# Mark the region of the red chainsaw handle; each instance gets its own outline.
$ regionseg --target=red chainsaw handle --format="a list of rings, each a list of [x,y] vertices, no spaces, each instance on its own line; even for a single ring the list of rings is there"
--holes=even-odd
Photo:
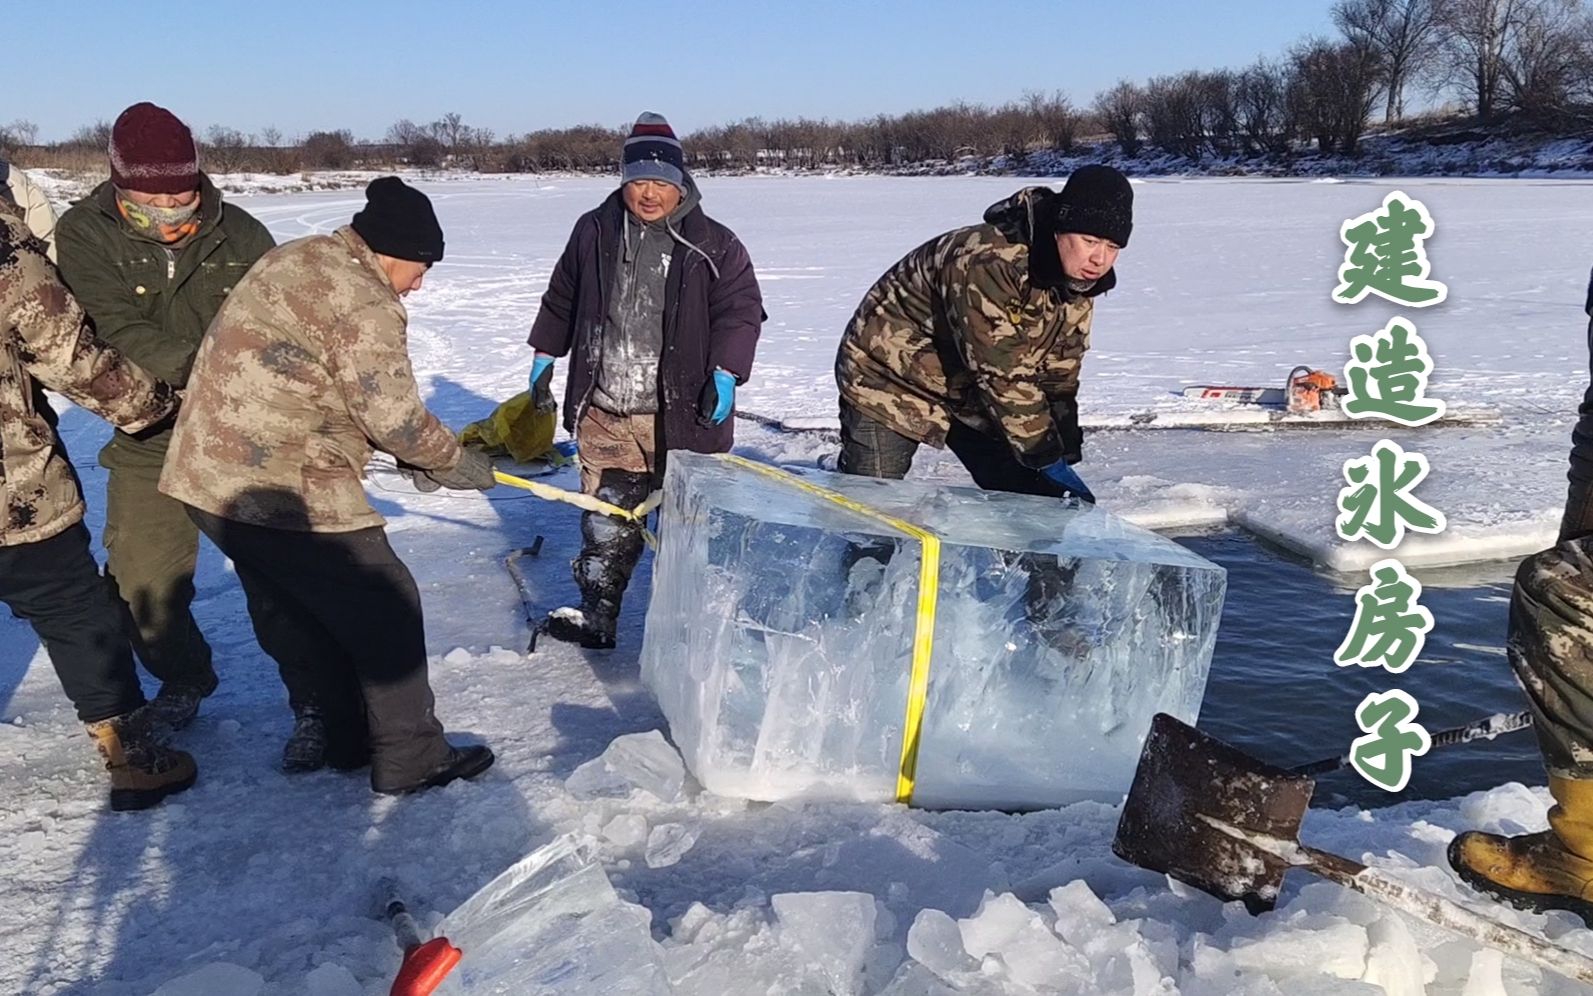
[[[446,937],[438,937],[406,951],[400,970],[390,991],[390,996],[430,996],[459,963],[462,957],[462,951],[451,944]]]

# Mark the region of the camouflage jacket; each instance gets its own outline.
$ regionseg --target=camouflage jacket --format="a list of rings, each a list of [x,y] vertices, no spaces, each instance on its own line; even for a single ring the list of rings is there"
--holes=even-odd
[[[175,392],[93,336],[81,310],[46,257],[46,245],[29,232],[16,205],[0,199],[0,547],[43,541],[81,521],[84,508],[76,477],[56,434],[56,417],[42,389],[48,387],[126,431],[138,432],[166,419],[175,403]]]
[[[1094,297],[1116,284],[1111,271],[1082,295],[1067,289],[1043,203],[1053,193],[1044,187],[1027,188],[986,210],[985,224],[952,230],[918,247],[887,271],[866,294],[845,331],[835,366],[840,393],[848,404],[907,437],[942,448],[953,418],[1007,440],[1019,462],[1036,469],[1076,455],[1065,442],[1051,406],[1071,403],[1078,387],[1081,360],[1088,347]]]
[[[407,349],[407,313],[369,247],[346,225],[332,234],[305,238],[271,250],[233,289],[201,344],[160,481],[160,491],[195,507],[233,521],[294,531],[346,532],[384,524],[362,490],[362,473],[375,447],[421,469],[453,469],[462,455],[457,439],[421,402]]]

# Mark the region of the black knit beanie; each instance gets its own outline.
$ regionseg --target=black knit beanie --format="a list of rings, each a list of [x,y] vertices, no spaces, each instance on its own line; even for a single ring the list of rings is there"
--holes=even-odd
[[[1059,234],[1072,232],[1105,238],[1121,247],[1126,247],[1132,228],[1133,189],[1127,178],[1115,168],[1102,165],[1086,165],[1073,172],[1060,194],[1055,197],[1055,231]]]
[[[352,219],[351,225],[372,250],[383,255],[415,262],[433,263],[442,259],[444,252],[443,234],[430,200],[424,193],[406,184],[396,176],[385,176],[372,181],[366,188],[367,204]]]

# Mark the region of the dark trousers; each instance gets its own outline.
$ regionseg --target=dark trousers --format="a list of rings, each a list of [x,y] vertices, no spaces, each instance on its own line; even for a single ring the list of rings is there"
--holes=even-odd
[[[1045,476],[1019,463],[1005,440],[979,432],[953,419],[946,444],[981,489],[1060,498],[1067,495],[1066,490]],[[908,472],[919,444],[842,401],[840,405],[842,447],[838,469],[843,473],[901,480]],[[1071,594],[1076,567],[1051,555],[1025,554],[1003,554],[1003,559],[1027,572],[1026,601],[1031,619],[1043,633],[1051,634],[1050,620],[1057,615],[1057,606]],[[857,560],[866,557],[888,562],[888,552],[877,546],[860,546],[846,558],[847,570]]]
[[[157,491],[161,462],[107,457],[121,447],[133,446],[117,438],[102,455],[110,469],[107,484],[106,522],[102,537],[107,554],[105,577],[121,607],[126,628],[141,662],[149,673],[163,682],[192,686],[207,694],[218,685],[210,649],[191,612],[199,544],[198,533],[183,504]]]
[[[946,443],[981,489],[1053,497],[1065,497],[1066,490],[1042,474],[1019,463],[1005,440],[979,432],[954,419]],[[843,399],[840,405],[842,446],[838,468],[842,473],[901,480],[907,474],[919,444],[851,406]]]
[[[89,532],[80,522],[53,537],[38,542],[0,547],[0,599],[17,617],[30,623],[47,653],[61,684],[83,722],[90,723],[131,712],[145,703],[118,606],[103,581],[89,549]]]
[[[234,562],[259,644],[284,672],[296,673],[305,687],[294,692],[321,708],[326,719],[330,746],[354,737],[367,737],[372,755],[372,786],[382,790],[415,783],[448,758],[449,747],[434,713],[434,696],[429,685],[422,612],[418,589],[408,569],[397,557],[380,527],[344,533],[314,533],[270,528],[235,522],[190,507],[193,522]]]

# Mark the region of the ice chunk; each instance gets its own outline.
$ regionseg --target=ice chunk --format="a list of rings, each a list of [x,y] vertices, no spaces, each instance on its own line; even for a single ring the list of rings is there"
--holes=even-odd
[[[782,945],[789,946],[800,959],[823,975],[829,992],[839,996],[855,996],[861,989],[865,959],[875,943],[876,908],[872,895],[850,892],[783,893],[772,897],[771,904],[779,924],[778,939]]]
[[[1436,976],[1436,967],[1423,955],[1403,920],[1396,913],[1381,917],[1367,928],[1370,946],[1362,981],[1381,986],[1387,996],[1425,996],[1427,983]]]
[[[1280,973],[1324,973],[1343,980],[1360,980],[1366,969],[1369,942],[1366,930],[1357,924],[1343,921],[1320,928],[1288,926],[1276,928],[1257,938],[1236,941],[1230,952],[1234,962],[1241,969]]]
[[[621,814],[608,822],[602,829],[602,836],[616,846],[622,848],[629,848],[637,846],[645,842],[648,836],[648,826],[645,818],[637,814]]]
[[[197,970],[167,982],[154,991],[153,996],[213,996],[223,993],[233,996],[258,996],[264,990],[265,981],[257,972],[229,963],[211,963]]]
[[[1507,991],[1503,979],[1503,969],[1504,957],[1502,953],[1493,949],[1484,948],[1474,952],[1471,960],[1470,969],[1461,996],[1507,996]]]
[[[650,933],[650,912],[620,900],[600,866],[590,859],[573,838],[563,837],[532,853],[485,886],[440,923],[436,931],[466,953],[459,966],[437,990],[438,994],[508,994],[557,992],[564,996],[664,996],[671,992],[662,964],[661,953]]]
[[[1065,980],[1082,981],[1092,978],[1089,964],[1083,955],[1058,938],[1039,916],[1011,894],[988,898],[976,915],[958,922],[966,952],[977,959],[995,955],[1004,964],[1008,978],[1026,986],[1061,985]]]
[[[656,869],[675,865],[693,848],[701,832],[699,827],[675,823],[666,823],[653,828],[647,837],[645,860],[648,867]]]
[[[978,970],[978,966],[964,946],[961,932],[955,920],[941,910],[925,909],[918,914],[908,932],[907,949],[909,956],[931,971],[939,978],[948,982],[956,980],[960,975]]]
[[[1225,588],[1224,570],[1177,545],[1093,508],[1044,498],[814,472],[802,479],[932,532],[941,539],[933,645],[913,801],[929,807],[1045,808],[1085,799],[1116,802],[1128,788],[1152,714],[1160,710],[1194,722],[1203,693]],[[642,670],[694,775],[714,793],[771,801],[796,797],[885,801],[896,798],[920,591],[921,543],[890,524],[724,458],[684,453],[671,457],[653,590],[642,651]]]
[[[889,983],[880,991],[879,996],[1009,996],[1009,990],[995,982],[973,976],[955,983],[950,983],[940,978],[924,966],[913,962],[908,962],[901,966]]]
[[[1081,947],[1095,934],[1116,923],[1115,917],[1105,903],[1101,901],[1084,881],[1077,880],[1051,891],[1048,902],[1056,916],[1055,931],[1071,944]]]
[[[364,990],[356,977],[346,968],[340,965],[328,962],[320,965],[306,975],[304,996],[362,996]]]
[[[681,799],[685,778],[685,769],[680,755],[658,730],[624,735],[613,740],[601,756],[578,767],[565,781],[566,788],[575,795],[588,798],[626,795],[634,787],[647,792],[662,802],[671,803]]]

